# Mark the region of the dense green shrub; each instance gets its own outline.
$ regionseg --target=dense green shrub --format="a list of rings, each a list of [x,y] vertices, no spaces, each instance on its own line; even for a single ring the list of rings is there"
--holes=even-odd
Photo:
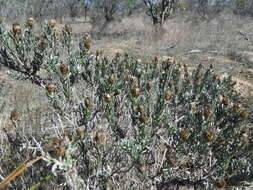
[[[105,57],[101,51],[91,52],[91,37],[86,33],[78,43],[73,38],[71,28],[67,24],[61,31],[57,30],[55,21],[51,20],[43,28],[43,34],[37,37],[33,30],[33,24],[26,23],[24,27],[17,23],[13,25],[12,31],[6,31],[1,24],[0,40],[3,45],[0,50],[1,62],[12,70],[11,75],[20,80],[29,80],[45,90],[45,94],[54,109],[53,114],[44,116],[53,121],[52,126],[45,126],[44,134],[35,134],[31,139],[27,137],[28,133],[20,133],[17,128],[15,132],[16,142],[22,142],[22,147],[15,150],[13,146],[10,154],[25,154],[27,158],[35,154],[45,155],[42,162],[33,165],[40,170],[33,173],[29,171],[23,174],[22,180],[15,179],[10,189],[19,189],[31,187],[35,189],[40,186],[46,181],[50,181],[49,188],[56,185],[72,189],[111,189],[141,189],[148,188],[167,189],[171,187],[186,185],[205,188],[245,185],[245,181],[252,181],[252,129],[247,124],[247,112],[240,104],[240,98],[233,89],[234,83],[230,77],[222,79],[214,72],[213,67],[205,68],[202,64],[193,69],[179,63],[171,57],[163,62],[156,57],[148,62],[144,62],[127,54],[122,55],[118,54],[113,57]],[[21,125],[22,121],[12,118],[13,125]],[[32,151],[26,148],[32,145],[38,147]],[[1,163],[4,172],[11,170]],[[35,181],[41,182],[34,186]]]

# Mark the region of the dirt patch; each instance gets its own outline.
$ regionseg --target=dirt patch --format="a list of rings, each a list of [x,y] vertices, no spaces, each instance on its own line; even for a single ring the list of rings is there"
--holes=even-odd
[[[247,51],[242,51],[240,52],[236,52],[234,56],[236,57],[234,58],[240,60],[238,61],[242,61],[246,62],[252,66],[253,66],[253,52]]]
[[[232,77],[232,80],[236,83],[235,85],[235,89],[239,94],[240,95],[244,97],[249,97],[253,96],[253,83],[240,79],[236,77]],[[225,74],[221,76],[221,78],[225,78],[229,76],[226,74]]]

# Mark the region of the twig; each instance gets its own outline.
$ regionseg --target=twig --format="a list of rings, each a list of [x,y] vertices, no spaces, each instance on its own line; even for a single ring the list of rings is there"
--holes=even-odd
[[[7,177],[0,183],[0,189],[2,189],[11,181],[21,174],[28,168],[32,166],[32,165],[40,160],[46,156],[44,155],[40,156],[38,156],[38,157],[32,160],[28,160],[26,161],[18,167]]]

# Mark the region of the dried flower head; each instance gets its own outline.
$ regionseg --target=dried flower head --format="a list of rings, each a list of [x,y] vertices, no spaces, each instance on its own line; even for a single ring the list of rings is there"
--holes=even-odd
[[[117,70],[115,69],[113,69],[111,70],[112,74],[116,74]]]
[[[10,115],[10,120],[15,121],[19,120],[18,119],[18,114],[17,110],[13,110]]]
[[[46,89],[49,94],[51,94],[55,92],[56,92],[57,88],[54,84],[50,84],[46,86]]]
[[[41,50],[45,50],[48,46],[48,41],[45,39],[43,39],[40,43],[39,45],[41,49]]]
[[[105,135],[101,132],[96,132],[94,139],[95,141],[101,144],[104,144],[106,139]]]
[[[246,111],[242,111],[239,116],[241,116],[239,117],[243,120],[246,120],[248,117],[248,113]]]
[[[229,99],[226,97],[221,96],[220,98],[220,102],[224,105],[227,106],[229,103]]]
[[[249,141],[249,137],[248,132],[243,132],[240,137],[240,140],[245,143],[248,143]]]
[[[149,90],[153,87],[153,83],[150,81],[149,80],[146,84],[146,89]]]
[[[69,24],[65,24],[64,29],[65,32],[70,35],[71,33],[72,35],[72,28]]]
[[[69,73],[69,68],[67,64],[60,64],[59,68],[62,75],[65,76]]]
[[[131,77],[130,80],[131,85],[134,89],[137,85],[137,82],[135,78],[133,77]]]
[[[92,102],[90,98],[88,96],[86,99],[85,97],[84,103],[87,108],[93,107],[92,106]]]
[[[215,137],[215,133],[216,133],[214,128],[208,128],[204,131],[203,135],[204,139],[208,142],[212,142],[213,141]]]
[[[197,107],[196,103],[192,103],[190,104],[190,108],[192,111],[196,111],[198,107]]]
[[[167,159],[168,163],[171,165],[175,166],[177,163],[177,159],[172,157],[173,156],[169,156]]]
[[[99,58],[96,62],[96,67],[99,67],[97,68],[102,67],[103,63],[104,62],[100,59]]]
[[[124,76],[124,79],[127,81],[131,80],[132,77],[131,76],[127,71]]]
[[[76,131],[78,136],[84,136],[86,134],[86,130],[84,129],[79,129]]]
[[[184,141],[186,141],[189,137],[190,134],[188,130],[187,129],[183,129],[185,130],[180,131],[179,136],[180,134],[180,138]]]
[[[105,102],[109,103],[112,102],[112,96],[110,94],[106,94],[104,97]]]
[[[131,91],[132,96],[134,97],[138,97],[140,94],[140,89],[138,88],[132,88]]]
[[[46,152],[47,152],[54,158],[58,158],[64,156],[66,148],[65,149],[65,145],[63,141],[63,140],[56,138],[51,138],[48,142],[46,146]]]
[[[172,94],[171,91],[165,91],[164,95],[164,99],[169,100],[172,98]]]
[[[117,88],[114,92],[115,97],[116,96],[120,94],[121,94],[121,90]]]
[[[233,111],[239,111],[241,108],[242,107],[238,104],[234,104],[232,108],[233,108]]]
[[[36,41],[40,41],[40,39],[41,39],[39,35],[34,35],[34,40]]]
[[[227,184],[225,180],[223,179],[217,179],[215,182],[215,186],[219,188],[225,188]]]
[[[114,84],[116,82],[116,78],[115,74],[113,74],[109,76],[108,81],[110,84]]]
[[[206,119],[209,118],[212,114],[213,113],[210,107],[209,106],[205,106],[202,111],[202,114]]]
[[[96,50],[96,56],[102,55],[103,54],[103,50]]]
[[[141,114],[139,118],[140,123],[145,124],[148,122],[148,118],[145,114]]]
[[[143,104],[139,105],[138,104],[137,111],[138,112],[142,114],[144,113],[145,109]]]
[[[49,27],[54,28],[56,25],[57,24],[55,19],[52,19],[48,21],[47,24]]]
[[[167,63],[170,64],[176,64],[176,61],[174,57],[168,57],[167,59]]]
[[[33,27],[34,23],[34,19],[32,18],[28,18],[26,22],[26,25],[29,27]]]
[[[61,33],[61,32],[58,28],[54,28],[53,30],[53,34],[57,37],[60,37]]]
[[[218,74],[214,74],[213,76],[213,80],[218,81],[220,81],[220,76]]]
[[[22,30],[21,31],[21,27],[19,23],[13,23],[12,26],[12,32],[16,35],[17,35],[21,34]]]
[[[83,39],[83,44],[85,49],[89,50],[91,47],[92,43],[91,36],[87,33],[85,33]]]
[[[135,167],[139,173],[143,174],[146,170],[145,166],[142,164],[139,163],[135,165]]]

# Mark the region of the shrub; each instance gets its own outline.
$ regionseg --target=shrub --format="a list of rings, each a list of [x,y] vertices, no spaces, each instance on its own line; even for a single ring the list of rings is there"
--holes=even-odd
[[[5,129],[7,137],[16,136],[16,141],[9,139],[12,154],[26,155],[30,160],[13,172],[20,175],[30,165],[40,169],[36,171],[27,171],[22,178],[15,179],[11,189],[20,189],[25,188],[35,189],[42,186],[45,181],[50,181],[47,187],[63,186],[72,189],[82,189],[86,188],[101,189],[113,188],[118,189],[141,189],[155,187],[159,189],[166,189],[172,186],[182,186],[187,185],[205,188],[245,185],[244,181],[252,181],[252,129],[247,124],[247,112],[240,104],[240,98],[233,89],[234,84],[230,77],[222,79],[214,72],[213,67],[205,68],[201,65],[192,70],[186,65],[182,65],[171,58],[165,61],[160,61],[157,57],[147,63],[126,54],[118,54],[113,57],[105,57],[101,51],[94,52],[86,45],[90,39],[87,34],[80,40],[78,47],[73,39],[72,33],[67,30],[70,26],[64,28],[60,31],[56,30],[56,23],[50,21],[43,28],[43,34],[38,38],[31,27],[18,25],[22,32],[5,31],[1,24],[0,39],[3,45],[0,50],[1,62],[12,70],[12,76],[18,79],[29,80],[38,86],[45,89],[45,94],[55,110],[52,114],[46,116],[48,120],[54,120],[52,126],[45,126],[44,134],[36,134],[29,140],[26,133],[9,134]],[[13,121],[13,125],[19,125],[23,122],[18,119]],[[32,151],[27,148],[31,146],[38,147]],[[22,142],[22,148],[13,145]],[[31,160],[33,154],[41,156]],[[34,186],[34,181],[39,181]],[[37,161],[43,158],[43,162]],[[17,176],[13,174],[12,179]]]

